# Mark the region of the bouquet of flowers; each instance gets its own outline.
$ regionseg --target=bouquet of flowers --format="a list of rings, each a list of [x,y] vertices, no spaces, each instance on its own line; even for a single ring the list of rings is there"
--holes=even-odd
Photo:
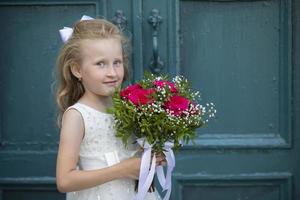
[[[121,138],[126,145],[133,135],[144,151],[142,157],[140,176],[139,178],[137,199],[143,199],[153,181],[153,177],[156,170],[158,179],[163,189],[168,191],[164,199],[169,199],[171,191],[171,173],[175,165],[175,159],[172,149],[177,150],[183,143],[187,143],[196,138],[196,129],[202,126],[207,122],[209,118],[214,117],[216,111],[212,102],[204,106],[198,103],[200,97],[198,92],[193,92],[190,84],[187,79],[181,76],[177,76],[170,80],[168,76],[156,76],[147,72],[144,79],[119,91],[117,91],[113,98],[114,108],[110,111],[114,114],[115,120],[116,135]],[[165,177],[162,166],[155,167],[156,159],[155,154],[164,154],[167,162],[167,173]]]

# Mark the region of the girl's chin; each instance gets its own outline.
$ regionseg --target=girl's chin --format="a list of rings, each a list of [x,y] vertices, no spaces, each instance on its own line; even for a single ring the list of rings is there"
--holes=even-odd
[[[114,92],[117,91],[118,87],[107,87],[106,86],[105,91],[97,91],[99,92],[98,95],[103,96],[112,96],[116,93]]]
[[[111,89],[107,91],[108,96],[113,96],[116,90],[116,88],[111,88]]]

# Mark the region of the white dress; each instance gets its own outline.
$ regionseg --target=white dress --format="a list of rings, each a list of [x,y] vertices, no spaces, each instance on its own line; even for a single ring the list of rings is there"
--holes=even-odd
[[[125,149],[125,147],[120,139],[115,137],[115,131],[113,126],[114,122],[114,118],[111,114],[103,113],[84,104],[80,103],[77,103],[67,109],[75,109],[80,112],[83,118],[85,132],[83,140],[80,147],[78,166],[78,170],[93,170],[107,167],[125,159],[132,157],[138,147],[130,144]],[[133,200],[136,194],[134,189],[135,181],[131,179],[119,179],[91,188],[74,192],[67,193],[67,200]],[[152,193],[147,193],[145,200],[161,200],[159,195],[156,191]]]

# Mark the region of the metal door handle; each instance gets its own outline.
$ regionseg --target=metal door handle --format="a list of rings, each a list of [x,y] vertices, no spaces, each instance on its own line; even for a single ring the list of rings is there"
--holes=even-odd
[[[153,31],[152,35],[153,49],[153,58],[151,62],[150,63],[149,67],[152,73],[158,74],[158,73],[162,71],[164,64],[162,60],[160,59],[158,51],[158,35],[159,27],[162,22],[162,17],[161,17],[158,9],[152,9],[151,13],[148,19],[148,23],[152,26]]]
[[[122,32],[126,29],[127,23],[127,19],[123,11],[121,10],[117,10],[115,13],[114,17],[112,18],[112,22],[119,27],[119,28]]]

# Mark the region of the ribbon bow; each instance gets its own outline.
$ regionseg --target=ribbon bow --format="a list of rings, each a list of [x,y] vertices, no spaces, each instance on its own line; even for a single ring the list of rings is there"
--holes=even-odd
[[[154,177],[155,171],[156,158],[155,153],[153,156],[151,165],[150,167],[151,157],[152,147],[147,141],[145,138],[139,138],[137,141],[139,145],[143,147],[144,148],[144,152],[141,159],[141,167],[140,171],[138,189],[138,193],[135,199],[136,200],[143,200],[151,184]],[[162,166],[158,166],[156,167],[157,175],[159,182],[163,189],[163,191],[167,190],[167,192],[163,200],[167,200],[170,198],[171,190],[171,177],[173,169],[175,166],[175,157],[172,148],[174,144],[170,142],[166,142],[164,145],[164,155],[165,153],[168,168],[167,169],[167,173],[165,177],[164,173],[163,168]]]
[[[73,33],[73,28],[68,27],[64,27],[64,28],[59,30],[60,35],[63,42],[66,43],[69,39]],[[95,19],[91,17],[86,15],[83,15],[80,21],[87,20],[92,20]]]

